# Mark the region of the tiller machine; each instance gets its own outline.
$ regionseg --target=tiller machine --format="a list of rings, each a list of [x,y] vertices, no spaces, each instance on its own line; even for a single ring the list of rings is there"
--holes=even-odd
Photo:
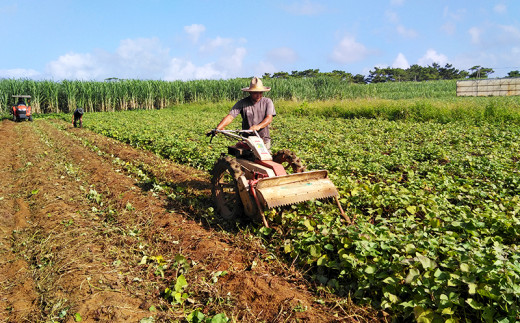
[[[258,222],[262,222],[264,226],[269,227],[263,210],[317,199],[334,198],[344,219],[350,224],[350,220],[345,214],[338,200],[338,192],[335,186],[329,178],[327,170],[305,171],[301,161],[294,153],[288,150],[281,150],[272,155],[266,147],[256,131],[246,130],[215,130],[208,133],[212,140],[215,135],[222,134],[229,138],[239,140],[236,144],[228,147],[228,154],[222,153],[221,157],[217,160],[212,171],[212,194],[217,213],[223,218],[228,219],[238,217],[243,214]]]

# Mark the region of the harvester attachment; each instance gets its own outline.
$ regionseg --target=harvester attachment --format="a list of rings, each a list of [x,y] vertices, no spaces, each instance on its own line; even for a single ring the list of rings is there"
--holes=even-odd
[[[324,170],[313,171],[286,175],[260,179],[256,185],[256,189],[260,202],[268,208],[271,208],[298,203],[314,199],[320,199],[333,197],[338,195],[337,189],[328,177],[328,172]]]

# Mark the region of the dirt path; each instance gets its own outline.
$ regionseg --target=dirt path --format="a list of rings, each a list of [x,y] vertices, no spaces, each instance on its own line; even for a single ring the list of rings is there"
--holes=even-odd
[[[377,320],[377,313],[360,308],[329,295],[323,295],[324,305],[317,302],[302,274],[280,262],[263,247],[260,240],[246,233],[213,228],[196,214],[204,211],[209,191],[207,174],[173,164],[145,151],[138,150],[83,129],[75,129],[60,121],[38,120],[31,123],[15,123],[8,121],[0,122],[0,321],[7,322],[92,322],[96,321],[117,322],[165,322],[182,320],[196,308],[208,318],[224,312],[231,321],[250,322],[256,321],[275,322],[299,321],[320,322]],[[177,279],[181,274],[186,278],[187,287],[178,287],[179,299],[168,297],[167,287],[174,291]],[[160,182],[170,187],[168,193],[156,185]]]

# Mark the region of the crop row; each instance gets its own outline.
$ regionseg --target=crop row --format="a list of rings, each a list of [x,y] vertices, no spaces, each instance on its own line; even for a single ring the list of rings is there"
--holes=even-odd
[[[514,322],[519,319],[520,289],[520,163],[520,127],[517,122],[504,118],[450,120],[443,123],[408,119],[362,118],[348,119],[319,112],[317,107],[306,106],[305,111],[316,110],[302,117],[301,106],[279,103],[279,112],[272,125],[273,150],[287,148],[296,152],[306,163],[309,169],[328,169],[341,195],[340,201],[350,217],[356,218],[356,225],[344,226],[333,205],[326,203],[304,203],[267,215],[281,230],[259,229],[268,244],[291,262],[307,268],[316,281],[336,293],[392,312],[397,319],[492,321]],[[133,111],[109,113],[87,113],[84,118],[87,127],[97,132],[154,152],[170,159],[199,168],[208,170],[229,142],[218,136],[210,146],[204,133],[215,126],[230,107],[223,104],[196,105],[192,104],[154,111]],[[227,128],[239,128],[239,120]]]
[[[55,113],[72,111],[78,106],[89,112],[96,111],[113,111],[139,109],[159,109],[181,103],[232,101],[239,99],[243,95],[240,89],[249,86],[249,79],[211,80],[176,81],[136,80],[117,80],[104,82],[86,81],[63,81],[59,82],[26,80],[2,79],[0,83],[0,112],[7,112],[13,95],[24,94],[32,96],[31,103],[35,113]],[[417,82],[362,84],[355,84],[328,77],[316,77],[318,78],[270,79],[265,81],[265,85],[273,88],[269,95],[276,100],[288,100],[309,101],[334,99],[338,100],[358,98],[383,98],[390,99],[409,98],[456,97],[456,81]]]

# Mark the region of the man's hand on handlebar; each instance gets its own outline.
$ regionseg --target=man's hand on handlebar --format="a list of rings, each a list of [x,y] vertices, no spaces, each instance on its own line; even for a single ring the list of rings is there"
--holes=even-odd
[[[210,139],[210,143],[211,143],[213,138],[214,138],[218,131],[219,130],[215,128],[215,129],[212,130],[206,133],[206,136],[211,137]]]
[[[217,129],[215,129],[217,128],[213,129],[205,134],[207,135],[205,136],[210,136],[214,137],[217,133]]]

